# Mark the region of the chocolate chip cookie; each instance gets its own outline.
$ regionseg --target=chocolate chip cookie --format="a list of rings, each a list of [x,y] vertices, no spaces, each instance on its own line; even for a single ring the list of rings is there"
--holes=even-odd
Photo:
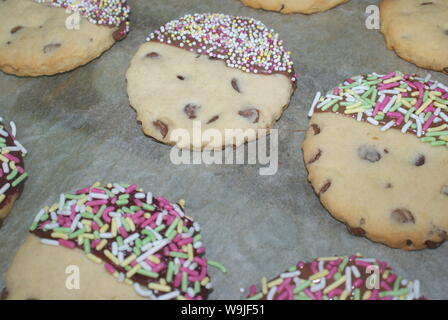
[[[260,8],[265,10],[274,11],[285,14],[294,13],[298,13],[309,14],[321,12],[328,10],[336,6],[349,1],[350,0],[240,0],[246,6],[258,9]]]

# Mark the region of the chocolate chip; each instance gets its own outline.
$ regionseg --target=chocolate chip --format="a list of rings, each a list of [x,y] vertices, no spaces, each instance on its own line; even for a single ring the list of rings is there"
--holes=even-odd
[[[322,150],[319,149],[315,156],[309,161],[308,160],[308,164],[311,164],[315,162],[320,159],[320,158],[322,154]]]
[[[432,240],[428,240],[424,243],[427,247],[427,248],[431,249],[435,249],[437,248],[444,243],[444,240],[443,240],[439,242],[431,241]]]
[[[214,60],[219,60],[219,58],[210,56],[209,57],[208,56],[209,60],[216,61]]]
[[[356,236],[364,236],[366,235],[366,231],[363,228],[359,227],[351,227],[347,225],[347,228],[350,233]]]
[[[146,57],[151,58],[156,58],[160,56],[157,52],[151,52],[147,54],[146,53]]]
[[[386,189],[390,189],[394,186],[390,183],[387,183],[385,187]]]
[[[385,147],[384,152],[385,154],[389,154],[389,150],[386,148]]]
[[[424,2],[420,4],[422,5],[421,6],[427,5],[431,5],[435,3],[431,2]]]
[[[3,288],[0,294],[0,300],[6,300],[8,296],[9,292],[8,292],[7,288]]]
[[[448,30],[446,30],[444,31],[445,35],[448,35]]]
[[[241,93],[238,83],[238,80],[234,78],[233,80],[232,78],[231,84],[234,90],[238,92],[239,93]]]
[[[43,51],[45,54],[53,51],[61,47],[61,44],[60,43],[57,43],[53,44],[49,44],[45,46],[44,45]]]
[[[156,120],[158,121],[154,121],[153,124],[159,131],[161,134],[163,138],[165,138],[168,132],[168,127],[165,123],[160,120]]]
[[[319,191],[318,195],[320,196],[321,195],[328,191],[328,190],[330,187],[332,183],[331,181],[327,181],[321,188]]]
[[[16,33],[17,32],[22,29],[24,28],[21,26],[17,26],[13,28],[12,28],[10,32],[12,34]]]
[[[3,219],[0,219],[0,230],[2,228],[3,224]]]
[[[314,135],[316,135],[320,134],[321,130],[319,126],[316,124],[311,124],[311,128],[313,129]]]
[[[442,194],[448,196],[448,185],[446,185],[442,187],[441,192]]]
[[[426,161],[425,156],[420,154],[419,154],[414,161],[414,165],[418,167],[424,165]]]
[[[192,104],[188,104],[184,107],[184,111],[186,115],[187,115],[189,119],[196,119],[197,115],[196,114],[197,110],[201,109],[200,108],[199,106]]]
[[[177,77],[178,79],[183,81],[184,79],[185,81],[185,77],[178,75]]]
[[[213,117],[206,123],[209,124],[218,120],[219,119],[219,115],[217,115]]]
[[[259,110],[255,108],[249,108],[251,109],[246,109],[238,112],[239,115],[247,119],[249,122],[254,123],[258,123],[259,119]]]
[[[9,41],[5,44],[10,45],[12,43]]]
[[[372,163],[379,161],[382,158],[380,154],[374,146],[368,145],[363,145],[358,148],[358,155],[361,159],[366,160]]]
[[[282,3],[280,10],[279,8],[279,12],[283,11],[285,7],[284,3],[283,5]]]
[[[408,209],[400,208],[399,209],[395,209],[391,214],[391,219],[396,223],[404,224],[408,223],[412,223],[415,224],[415,220],[413,215]]]
[[[448,74],[448,67],[445,67],[443,70],[444,72]]]
[[[412,240],[408,240],[410,239],[406,240],[406,245],[409,247],[413,245],[413,244]]]
[[[361,218],[360,221],[360,225],[364,225],[365,223],[365,218]]]

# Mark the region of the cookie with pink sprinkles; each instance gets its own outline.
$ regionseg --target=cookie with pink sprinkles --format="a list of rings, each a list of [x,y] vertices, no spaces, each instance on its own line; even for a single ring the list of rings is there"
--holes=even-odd
[[[3,72],[19,76],[33,76],[52,75],[68,71],[88,63],[110,48],[115,42],[125,38],[129,30],[129,20],[130,8],[126,0],[2,0],[0,4],[0,68]]]
[[[0,116],[0,226],[1,228],[3,221],[10,212],[15,201],[19,198],[23,191],[24,187],[24,182],[27,178],[28,174],[24,170],[25,167],[23,158],[26,156],[27,152],[26,148],[16,139],[17,131],[15,123],[11,121],[7,127],[3,122],[3,120]]]
[[[310,126],[302,147],[309,180],[322,203],[335,218],[345,223],[351,233],[397,248],[412,250],[427,248],[436,248],[448,239],[448,160],[448,86],[432,79],[430,74],[424,77],[395,71],[387,74],[371,74],[351,77],[325,94],[317,93],[310,110]]]
[[[267,135],[288,104],[296,86],[297,76],[294,70],[291,54],[285,47],[279,35],[259,21],[251,18],[212,13],[208,14],[192,14],[167,23],[158,29],[150,32],[146,40],[135,53],[127,73],[128,93],[131,106],[137,111],[137,120],[141,122],[145,134],[161,142],[182,148],[195,150],[218,149],[231,145],[238,146],[247,141],[252,141],[261,136]]]
[[[92,186],[69,193],[63,193],[55,204],[45,207],[36,214],[30,227],[30,234],[19,249],[6,275],[6,286],[3,291],[3,298],[16,300],[27,299],[99,299],[103,300],[120,299],[198,300],[207,299],[213,289],[209,273],[210,266],[226,272],[226,268],[221,264],[206,258],[199,224],[185,214],[183,200],[175,204],[162,197],[156,197],[135,185],[96,183]]]
[[[338,256],[317,258],[310,262],[299,261],[293,266],[270,281],[266,277],[262,277],[259,285],[252,285],[249,289],[248,300],[416,300],[427,299],[422,294],[419,280],[408,280],[393,271],[387,262],[372,258],[365,258],[358,254],[351,256]]]

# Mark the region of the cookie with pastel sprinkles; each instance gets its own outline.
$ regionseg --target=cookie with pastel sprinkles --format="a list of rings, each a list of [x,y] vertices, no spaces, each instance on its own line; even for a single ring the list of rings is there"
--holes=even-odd
[[[19,76],[33,76],[52,75],[68,71],[85,64],[98,57],[112,46],[115,42],[124,38],[129,31],[129,17],[130,9],[126,0],[110,0],[104,1],[82,0],[2,0],[0,4],[0,68],[3,72]]]
[[[412,250],[427,248],[436,248],[448,239],[448,87],[439,82],[432,80],[430,75],[422,78],[415,75],[403,74],[397,71],[384,75],[373,74],[348,78],[340,85],[322,96],[318,92],[312,104],[310,125],[303,146],[304,161],[309,173],[308,178],[322,203],[335,218],[345,223],[353,234],[363,236],[391,247]]]
[[[128,93],[131,106],[137,111],[137,118],[141,123],[146,134],[161,142],[186,149],[200,150],[207,149],[219,149],[231,145],[238,146],[247,141],[251,141],[268,134],[270,129],[288,105],[297,79],[290,53],[284,47],[279,35],[259,21],[250,18],[220,14],[194,14],[169,22],[150,34],[134,55],[127,73]]]
[[[260,285],[254,285],[249,288],[249,300],[416,300],[425,299],[421,293],[419,280],[411,281],[406,279],[394,272],[387,262],[371,258],[365,258],[359,255],[352,256],[341,256],[317,258],[310,262],[300,261],[280,275],[270,280],[263,276]]]
[[[16,138],[16,126],[14,122],[10,122],[8,128],[3,122],[3,120],[0,116],[0,229],[4,219],[10,212],[14,203],[20,196],[24,187],[24,182],[28,175],[24,169],[25,167],[23,157],[27,154],[27,150],[25,148]]]
[[[262,9],[271,11],[275,11],[283,14],[296,13],[311,14],[325,11],[335,7],[341,4],[350,1],[348,0],[240,0],[243,4],[249,7],[257,9]]]
[[[184,214],[183,201],[176,205],[161,197],[155,197],[150,193],[146,193],[135,185],[109,184],[103,186],[97,183],[92,186],[72,193],[61,194],[58,202],[39,211],[35,217],[30,228],[31,233],[19,249],[6,275],[6,285],[7,299],[157,299],[165,300],[184,299],[198,300],[206,299],[212,290],[209,273],[210,266],[226,271],[222,265],[205,257],[205,251],[200,232],[200,225]],[[72,274],[71,280],[66,279]]]
[[[430,69],[443,72],[448,75],[448,2],[444,0],[382,0],[380,4],[381,18],[381,31],[385,37],[386,43],[388,48],[395,51],[400,57],[423,68]]]

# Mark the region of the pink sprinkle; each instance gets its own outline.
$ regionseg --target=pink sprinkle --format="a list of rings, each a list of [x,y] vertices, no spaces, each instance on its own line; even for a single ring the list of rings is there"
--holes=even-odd
[[[125,189],[125,192],[129,194],[130,193],[131,193],[137,189],[137,185],[134,184]]]
[[[337,88],[334,88],[334,95],[338,96],[339,94],[339,90],[340,92],[339,87],[335,87]]]
[[[91,192],[101,194],[105,194],[105,191],[97,188],[92,188]]]
[[[335,289],[334,289],[328,293],[328,297],[331,299],[335,297],[336,296],[337,296],[341,295],[343,291],[342,290],[342,289],[337,288]]]
[[[145,228],[147,226],[151,223],[151,220],[149,219],[147,219],[141,224],[141,228]]]
[[[404,118],[404,117],[401,113],[397,112],[389,112],[386,114],[390,117],[398,119],[396,123],[397,127],[398,126],[403,122]]]
[[[3,156],[7,158],[11,161],[16,163],[20,163],[20,160],[12,155],[10,154],[4,154]]]
[[[370,263],[360,260],[356,260],[355,264],[358,266],[360,266],[367,267],[371,265]]]
[[[351,84],[355,81],[352,79],[346,79],[346,83],[347,81],[350,85]]]
[[[186,245],[193,242],[193,238],[189,237],[187,238],[186,238],[178,242],[178,245],[181,246]]]
[[[126,231],[123,226],[122,226],[118,229],[120,233],[123,238],[127,238],[128,237],[128,233]]]
[[[300,269],[304,267],[305,263],[301,261],[299,261],[298,263],[297,261],[296,267]]]
[[[71,241],[62,239],[60,239],[59,238],[58,243],[61,245],[68,248],[73,249],[75,247],[75,243]]]
[[[4,170],[0,169],[0,179],[3,175],[3,171]]]
[[[380,287],[386,290],[387,291],[389,291],[393,289],[385,282],[387,281],[381,281],[380,283]]]
[[[181,274],[180,272],[176,274],[174,281],[174,287],[178,288],[180,285],[182,277],[182,272]]]
[[[334,274],[336,274],[338,270],[337,267],[333,267],[329,272],[329,274],[325,277],[327,281],[328,280],[329,280],[333,278]]]
[[[205,248],[203,247],[199,247],[201,248],[196,249],[197,254],[200,254],[205,252]]]
[[[447,93],[443,95],[442,98],[443,99],[448,99],[448,93]]]
[[[277,297],[276,300],[287,300],[287,299],[289,296],[288,291],[285,291]]]
[[[181,267],[179,270],[186,273],[191,276],[195,277],[199,276],[199,272],[189,269],[190,268]]]
[[[372,293],[369,299],[370,300],[377,300],[379,292],[379,290],[375,289],[374,290],[373,288]]]
[[[24,169],[20,166],[16,166],[17,169],[20,174],[23,174],[24,173]]]
[[[249,296],[253,296],[256,295],[257,291],[256,285],[252,285],[251,287],[250,285],[249,292]]]
[[[129,264],[133,267],[134,267],[138,264],[136,260],[134,260]]]
[[[160,271],[165,268],[165,264],[163,263],[161,263],[157,265],[153,267],[152,266],[152,271],[158,273]]]
[[[313,273],[314,274],[318,273],[318,267],[317,269],[318,264],[317,260],[314,260],[311,265],[311,269]]]
[[[96,239],[92,241],[90,247],[91,245],[92,250],[94,248],[96,248],[96,246],[100,243],[100,239]]]
[[[397,277],[397,275],[395,274],[390,274],[388,278],[387,277],[387,282],[391,283],[395,281]]]
[[[278,287],[278,291],[281,291],[287,287],[290,283],[292,278],[288,278],[284,280]]]
[[[114,267],[108,263],[105,263],[104,266],[106,270],[110,273],[114,273],[116,271]]]
[[[391,78],[395,76],[396,74],[396,72],[392,72],[380,78],[382,80],[386,80]]]
[[[426,131],[431,125],[435,119],[436,117],[433,113],[424,125],[422,129],[425,133]]]
[[[311,292],[309,288],[307,288],[303,290],[305,294],[309,296],[311,299],[316,300],[316,299],[315,295]]]
[[[98,225],[94,220],[92,223],[92,229],[96,231],[100,229]]]
[[[78,190],[74,193],[76,193],[76,195],[89,193],[90,189],[89,188],[86,188]]]
[[[94,201],[90,201],[86,202],[86,206],[92,206],[90,207],[96,206],[100,206],[106,204],[107,204],[107,200],[92,200]]]
[[[140,207],[144,206],[143,205],[143,202],[138,199],[134,199],[134,204]]]
[[[363,280],[362,279],[358,279],[353,283],[355,284],[353,284],[355,288],[359,288],[363,283]]]
[[[378,87],[378,90],[383,90],[390,89],[396,87],[400,85],[400,82],[392,82],[394,83],[382,84],[380,83]]]
[[[194,257],[194,261],[200,265],[202,266],[206,266],[207,264],[207,263],[206,259],[198,257]]]

